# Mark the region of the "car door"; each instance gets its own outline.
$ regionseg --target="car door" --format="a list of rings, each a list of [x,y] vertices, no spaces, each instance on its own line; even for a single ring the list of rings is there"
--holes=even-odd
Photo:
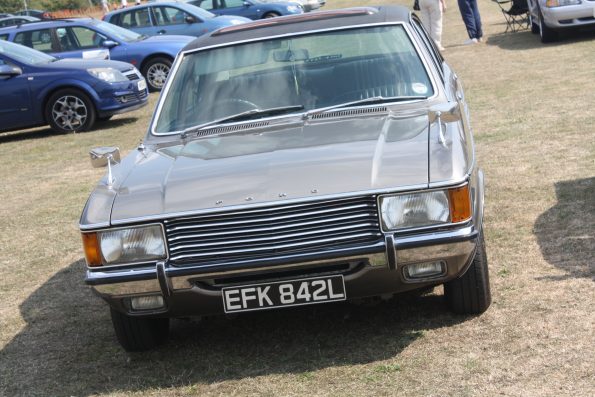
[[[103,42],[108,39],[106,35],[84,26],[69,26],[67,27],[60,27],[55,29],[56,37],[59,44],[60,51],[58,55],[65,58],[103,59],[110,59],[110,50],[103,46]]]
[[[157,34],[176,35],[182,35],[199,36],[201,28],[202,21],[173,5],[169,5],[165,6],[152,6],[153,15],[155,19],[157,27]],[[197,22],[191,23],[186,22],[187,17],[191,17]]]
[[[29,86],[28,76],[25,69],[22,74],[14,76],[4,76],[0,75],[0,91],[3,95],[0,95],[0,130],[14,129],[35,124],[33,117],[31,106],[31,96]],[[0,56],[0,66],[18,66],[9,59],[4,57]]]
[[[244,0],[217,0],[220,2],[221,8],[222,13],[226,15],[236,15],[244,17],[251,19],[258,19],[257,7],[248,2]]]

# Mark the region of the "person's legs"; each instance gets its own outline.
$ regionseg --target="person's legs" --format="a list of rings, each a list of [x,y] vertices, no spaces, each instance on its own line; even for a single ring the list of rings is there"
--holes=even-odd
[[[470,0],[458,0],[458,4],[460,12],[468,33],[469,39],[477,39],[477,32],[475,24],[475,16],[471,7]]]
[[[431,0],[419,0],[420,10],[420,15],[421,21],[426,31],[431,34],[431,18],[430,11],[429,7]]]
[[[475,38],[479,39],[483,36],[481,19],[478,7],[477,0],[469,0],[470,7],[472,11],[474,19],[475,33]]]
[[[442,8],[439,0],[435,0],[430,8],[430,33],[431,37],[434,41],[439,49],[442,49],[441,41],[442,35]]]

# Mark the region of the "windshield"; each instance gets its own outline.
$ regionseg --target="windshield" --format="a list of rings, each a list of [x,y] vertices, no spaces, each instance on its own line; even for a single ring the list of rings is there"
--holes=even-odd
[[[94,21],[94,25],[98,27],[102,31],[113,39],[120,41],[129,42],[133,42],[142,40],[145,36],[139,34],[129,30],[106,22],[100,21]]]
[[[36,50],[20,45],[5,41],[0,40],[0,53],[12,58],[15,60],[24,64],[32,65],[43,64],[52,62],[56,60],[56,58]]]
[[[294,37],[287,37],[195,52],[184,57],[161,106],[154,127],[154,132],[158,134],[174,133],[248,111],[287,107],[287,113],[296,113],[348,103],[374,97],[378,99],[389,98],[396,100],[403,97],[426,98],[433,95],[433,89],[427,72],[403,26],[390,26],[361,28],[311,34]]]

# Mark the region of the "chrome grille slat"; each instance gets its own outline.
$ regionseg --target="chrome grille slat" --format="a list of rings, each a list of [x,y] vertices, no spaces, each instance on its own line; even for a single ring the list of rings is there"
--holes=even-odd
[[[309,241],[278,245],[271,247],[251,247],[249,251],[256,252],[265,250],[276,249],[290,248],[297,247],[301,247],[318,243],[326,243],[335,241],[367,236],[369,236],[372,234],[357,234],[359,235],[338,236],[334,236],[331,238],[315,240],[316,241]],[[228,250],[215,252],[192,254],[189,256],[196,257],[200,257],[216,255],[221,255],[239,253],[243,253],[246,251],[243,249],[241,250]],[[175,260],[179,259],[183,257],[188,257],[188,255],[181,255],[177,256],[172,256],[171,259]]]
[[[171,263],[177,266],[222,264],[228,261],[274,258],[302,252],[323,252],[333,249],[360,247],[377,243],[382,237],[379,224],[376,196],[360,197],[289,204],[285,204],[224,212],[220,212],[168,220],[164,221]]]

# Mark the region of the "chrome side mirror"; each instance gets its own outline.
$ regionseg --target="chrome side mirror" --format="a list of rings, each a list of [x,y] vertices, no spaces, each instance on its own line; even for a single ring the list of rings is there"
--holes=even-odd
[[[8,78],[20,75],[24,72],[22,70],[20,67],[7,65],[0,65],[0,77],[3,77]]]
[[[458,102],[448,102],[432,106],[428,111],[428,116],[430,124],[437,123],[438,125],[439,139],[439,143],[446,147],[446,139],[444,133],[443,123],[447,123],[454,122],[461,120],[461,116],[460,107]]]
[[[118,43],[112,40],[104,40],[102,44],[103,47],[106,48],[110,49],[118,45]]]
[[[103,167],[107,165],[108,169],[108,186],[111,187],[114,181],[112,173],[112,166],[120,163],[120,153],[119,148],[115,147],[99,147],[93,149],[89,152],[91,164],[94,168],[98,168]]]

